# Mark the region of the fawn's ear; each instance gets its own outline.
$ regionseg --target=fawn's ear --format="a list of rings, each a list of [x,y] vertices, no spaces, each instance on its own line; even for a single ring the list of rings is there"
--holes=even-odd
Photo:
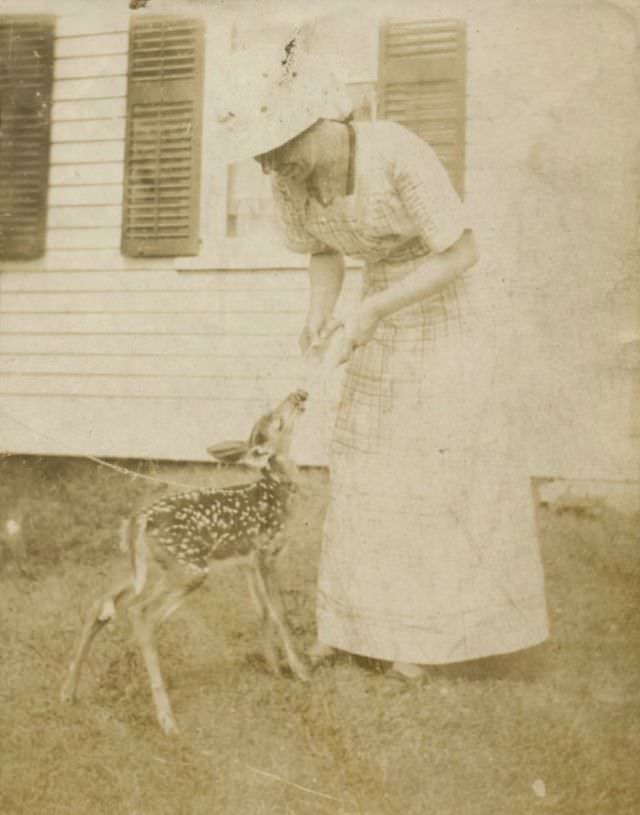
[[[208,447],[207,452],[215,461],[226,463],[235,463],[243,459],[249,451],[249,447],[246,441],[227,441]]]

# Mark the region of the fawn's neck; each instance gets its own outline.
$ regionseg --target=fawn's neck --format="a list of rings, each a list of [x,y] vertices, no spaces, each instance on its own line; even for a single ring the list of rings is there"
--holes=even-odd
[[[283,473],[275,473],[270,470],[263,470],[261,476],[257,483],[270,501],[286,503],[297,490],[297,485],[293,480]]]

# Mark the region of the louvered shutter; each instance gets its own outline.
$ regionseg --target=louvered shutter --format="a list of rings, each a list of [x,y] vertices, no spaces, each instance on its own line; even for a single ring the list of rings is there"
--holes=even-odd
[[[394,120],[410,129],[426,140],[434,149],[446,168],[458,192],[462,195],[464,182],[465,121],[465,32],[463,23],[454,20],[418,21],[389,20],[382,26],[381,35],[379,69],[379,117]]]
[[[199,242],[200,168],[204,48],[204,33],[201,21],[184,18],[147,18],[131,20],[128,86],[128,108],[122,248],[124,254],[134,256],[169,256],[197,254]]]
[[[43,255],[45,248],[50,136],[50,116],[53,70],[54,18],[23,16],[0,16],[0,259],[31,259]]]

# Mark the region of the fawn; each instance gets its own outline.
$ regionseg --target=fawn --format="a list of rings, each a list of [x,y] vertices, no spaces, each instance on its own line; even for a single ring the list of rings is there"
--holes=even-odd
[[[170,616],[193,590],[201,586],[214,562],[236,561],[246,570],[250,592],[261,617],[265,656],[269,666],[277,674],[280,670],[274,632],[280,635],[289,667],[297,679],[308,680],[308,669],[296,651],[287,622],[274,568],[276,559],[283,546],[282,533],[296,487],[297,468],[288,455],[297,417],[304,411],[307,392],[299,390],[290,394],[276,409],[260,418],[254,425],[247,442],[227,442],[208,448],[208,453],[219,462],[247,464],[260,470],[260,479],[251,483],[216,489],[205,489],[173,495],[155,502],[124,523],[123,538],[131,558],[131,574],[95,602],[87,615],[61,694],[62,701],[74,701],[81,668],[95,636],[115,615],[117,604],[126,605],[149,677],[157,718],[166,735],[177,730],[168,696],[165,688],[153,639],[155,627]]]

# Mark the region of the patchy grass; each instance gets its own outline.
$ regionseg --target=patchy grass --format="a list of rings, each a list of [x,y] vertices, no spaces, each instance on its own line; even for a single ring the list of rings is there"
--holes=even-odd
[[[1,581],[0,810],[3,815],[197,815],[225,814],[366,815],[527,815],[540,812],[567,815],[624,815],[640,811],[640,782],[636,768],[640,747],[640,672],[638,637],[640,557],[637,521],[601,506],[556,512],[541,507],[539,517],[553,630],[550,642],[527,653],[440,670],[428,685],[411,688],[384,677],[378,663],[346,659],[317,671],[308,685],[268,675],[259,653],[258,629],[240,574],[213,578],[163,629],[158,645],[182,734],[167,740],[155,723],[145,674],[124,620],[117,621],[99,638],[89,660],[77,706],[61,707],[56,698],[83,611],[123,558],[117,547],[118,518],[165,489],[78,460],[15,458],[0,460]],[[291,545],[281,564],[292,624],[305,647],[313,640],[313,594],[326,492],[325,473],[312,470],[304,474],[304,507],[290,529]],[[208,467],[129,462],[133,469],[187,483],[230,483],[239,474]],[[4,525],[10,518],[22,524],[22,535],[11,536]]]

